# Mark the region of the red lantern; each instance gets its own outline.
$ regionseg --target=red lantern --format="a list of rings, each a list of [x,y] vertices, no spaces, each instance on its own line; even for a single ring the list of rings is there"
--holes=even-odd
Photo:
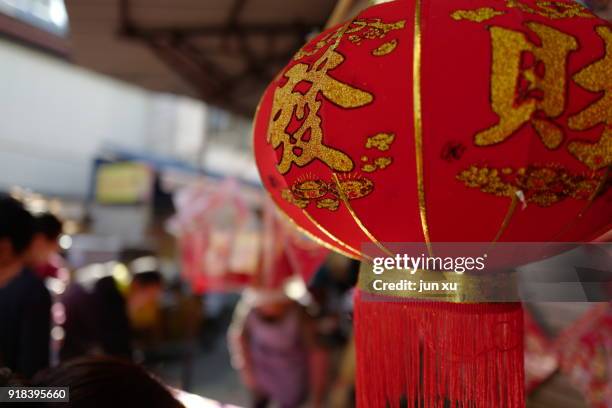
[[[347,255],[363,259],[362,243],[407,242],[521,242],[588,241],[608,231],[612,224],[612,199],[607,178],[612,159],[612,27],[571,0],[469,0],[439,1],[399,0],[368,8],[351,21],[322,33],[301,49],[267,89],[258,108],[255,125],[255,153],[263,182],[278,206],[303,229],[325,245]],[[360,376],[357,395],[362,406],[396,405],[395,394],[408,395],[408,405],[424,401],[433,408],[453,399],[469,406],[522,406],[522,390],[484,393],[451,379],[439,388],[408,390],[405,384],[381,385]],[[368,309],[369,329],[384,331],[370,316],[399,313],[396,306],[372,303],[356,307],[358,314]],[[499,305],[491,322],[492,326],[513,318],[516,326],[522,322],[520,307]],[[431,305],[423,319],[438,317],[452,321],[463,305]],[[473,382],[485,381],[488,367],[475,368]],[[494,315],[476,305],[468,307],[468,314]],[[523,376],[509,379],[500,375],[499,382],[521,382]],[[365,396],[364,388],[383,389]],[[418,347],[418,341],[404,347]],[[513,354],[522,358],[522,349]]]
[[[612,87],[608,79],[612,70],[612,28],[575,2],[485,1],[422,2],[415,20],[415,1],[397,1],[369,8],[350,23],[325,32],[303,48],[266,91],[259,108],[255,128],[256,158],[264,183],[278,205],[304,229],[335,248],[358,256],[360,244],[374,238],[381,242],[454,241],[583,241],[609,230],[612,210],[610,195],[596,194],[605,187],[605,170],[612,162]],[[517,211],[514,201],[521,200],[520,191],[527,208]],[[346,201],[339,192],[339,185],[345,191]]]

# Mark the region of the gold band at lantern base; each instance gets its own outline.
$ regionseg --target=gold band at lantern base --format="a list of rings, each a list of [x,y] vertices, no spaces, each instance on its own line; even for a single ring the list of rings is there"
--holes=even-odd
[[[394,299],[449,302],[456,303],[520,302],[516,273],[505,273],[501,275],[497,273],[475,275],[466,273],[432,271],[419,269],[413,274],[412,270],[394,269],[386,269],[380,274],[374,274],[372,263],[362,262],[359,274],[358,287],[363,293]],[[425,288],[429,288],[429,290],[418,291]]]

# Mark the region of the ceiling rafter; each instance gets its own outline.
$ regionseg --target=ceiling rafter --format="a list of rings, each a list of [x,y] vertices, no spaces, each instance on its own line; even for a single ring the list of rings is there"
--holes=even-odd
[[[193,26],[146,27],[138,24],[131,14],[130,0],[119,0],[120,34],[126,37],[142,41],[150,47],[159,58],[195,87],[205,100],[243,115],[252,115],[253,107],[240,106],[246,90],[245,84],[250,84],[254,94],[262,92],[263,88],[273,77],[273,71],[289,60],[296,50],[301,46],[317,24],[308,24],[298,21],[287,23],[242,23],[239,19],[249,0],[233,0],[224,23]],[[219,57],[240,58],[244,67],[239,74],[228,74],[216,61]],[[268,44],[264,50],[256,51],[251,40],[253,36],[263,36]],[[219,44],[215,47],[199,45],[196,40],[216,38]],[[291,39],[290,44],[282,48],[279,44],[279,38]]]
[[[247,2],[247,0],[234,0],[234,2],[228,16],[227,25],[229,26],[233,26],[237,24],[239,17]]]

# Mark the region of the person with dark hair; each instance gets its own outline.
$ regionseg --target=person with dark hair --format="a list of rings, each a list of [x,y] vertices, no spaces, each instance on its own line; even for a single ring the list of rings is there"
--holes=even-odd
[[[138,337],[152,338],[158,335],[157,330],[157,323],[159,320],[159,306],[158,301],[160,297],[162,289],[162,277],[160,273],[156,271],[146,271],[135,274],[125,295],[127,302],[128,314],[133,330]]]
[[[81,356],[103,354],[131,359],[132,349],[131,343],[132,333],[130,318],[134,311],[159,299],[162,287],[162,278],[160,273],[156,271],[148,271],[134,274],[129,285],[123,293],[112,272],[105,269],[104,265],[97,265],[80,271],[80,278],[68,287],[60,300],[64,304],[66,320],[64,326],[65,335],[64,342],[60,351],[60,357],[62,361]]]
[[[34,219],[21,203],[11,197],[3,196],[0,199],[0,366],[6,366],[16,373],[29,377],[49,365],[50,319],[51,297],[44,285],[25,264],[34,231]]]
[[[142,367],[126,361],[105,357],[88,357],[74,360],[51,369],[42,372],[33,379],[31,385],[35,387],[69,387],[69,402],[45,403],[45,407],[72,408],[106,408],[110,407],[123,408],[141,407],[154,408],[182,408],[183,406],[164,385],[154,378]]]
[[[59,239],[62,233],[63,225],[61,221],[54,215],[50,213],[43,213],[34,216],[32,241],[28,253],[28,264],[40,275],[45,278],[49,273],[49,265],[53,256],[58,254],[59,248]]]

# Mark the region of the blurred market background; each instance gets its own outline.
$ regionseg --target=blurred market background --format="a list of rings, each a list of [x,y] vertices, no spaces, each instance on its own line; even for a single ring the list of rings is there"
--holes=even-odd
[[[65,222],[59,242],[63,261],[46,285],[59,299],[67,286],[84,274],[107,273],[126,281],[138,262],[163,274],[164,292],[151,312],[136,322],[134,357],[172,386],[222,402],[248,406],[249,396],[231,365],[226,336],[243,283],[258,270],[258,248],[271,230],[288,229],[283,220],[272,221],[282,226],[266,227],[267,199],[259,180],[252,153],[251,120],[263,89],[301,46],[322,29],[351,16],[373,1],[357,0],[0,0],[0,190],[24,201],[31,212],[51,212]],[[329,255],[325,265],[326,273],[314,270],[316,282],[290,282],[284,287],[297,299],[309,293],[327,313],[319,312],[319,334],[325,337],[329,372],[326,387],[350,389],[338,368],[350,341],[349,279],[353,266],[348,259]],[[558,374],[532,396],[531,407],[586,407],[580,393]],[[555,335],[586,308],[575,305],[556,306],[546,324],[549,334]],[[53,341],[57,352],[64,337],[60,304],[54,306]],[[612,1],[593,0],[587,5],[607,19],[612,19]],[[193,236],[206,233],[204,244]]]

